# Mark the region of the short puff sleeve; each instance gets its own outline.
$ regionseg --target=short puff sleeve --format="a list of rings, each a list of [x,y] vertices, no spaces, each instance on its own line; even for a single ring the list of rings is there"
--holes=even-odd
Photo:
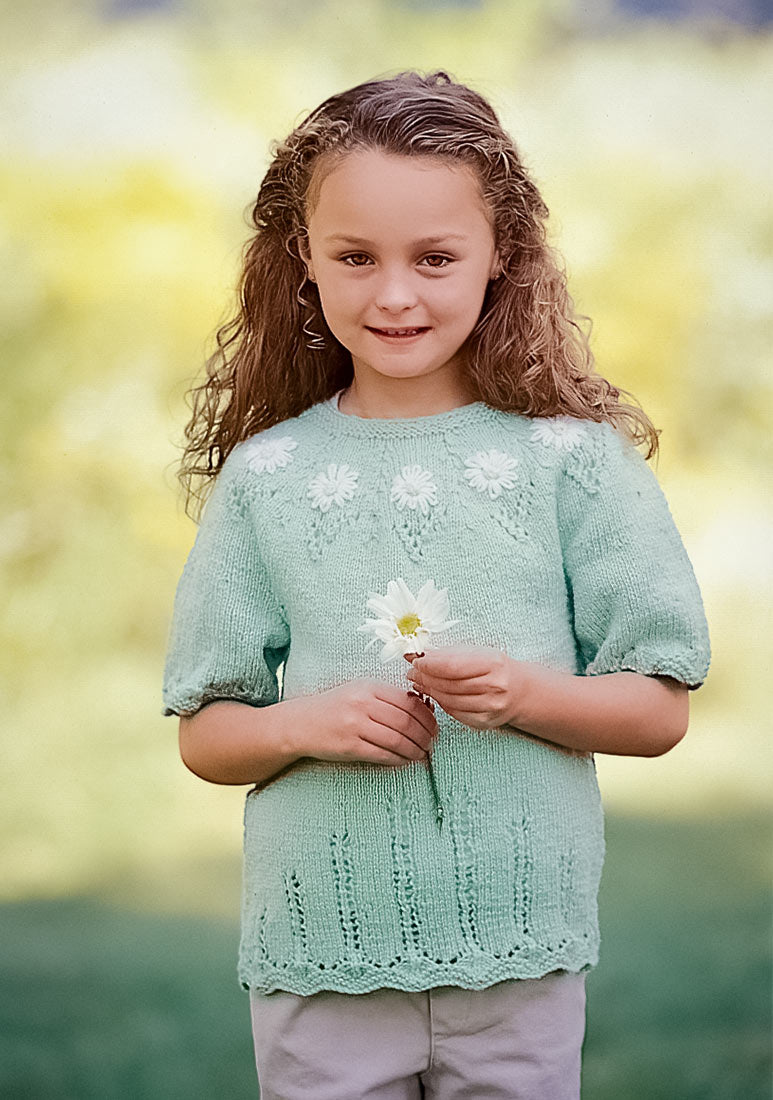
[[[190,716],[206,704],[218,700],[236,700],[258,707],[278,702],[277,669],[289,653],[290,632],[281,607],[274,596],[262,557],[252,514],[244,499],[244,463],[238,447],[226,460],[205,507],[196,539],[177,587],[165,665],[163,691],[164,714]]]
[[[573,609],[573,625],[583,673],[593,675],[626,670],[642,674],[670,676],[695,690],[707,677],[710,659],[708,626],[695,574],[658,481],[641,453],[621,432],[607,423],[586,422],[583,441],[568,453],[562,470],[558,498],[559,523],[565,573]]]

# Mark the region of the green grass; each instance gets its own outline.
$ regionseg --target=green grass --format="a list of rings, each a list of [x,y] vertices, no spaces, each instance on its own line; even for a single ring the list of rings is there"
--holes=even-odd
[[[249,1026],[248,998],[235,979],[237,930],[234,924],[145,914],[118,909],[97,899],[79,898],[62,901],[38,901],[4,905],[0,911],[0,934],[4,948],[0,1000],[0,1095],[19,1100],[206,1100],[255,1096],[257,1089]]]
[[[767,862],[770,826],[760,818],[678,823],[616,818],[607,821],[608,853],[601,899],[603,940],[601,965],[588,979],[589,1004],[583,1100],[766,1100],[770,1096],[771,908]],[[234,921],[150,914],[99,898],[24,901],[0,906],[0,935],[4,948],[0,976],[0,1095],[20,1100],[235,1100],[257,1096],[246,995],[238,986],[235,971],[238,930]]]
[[[588,980],[588,1027],[584,1061],[583,1100],[771,1100],[771,933],[773,929],[770,868],[771,824],[760,818],[681,822],[616,818],[607,822],[608,852],[601,893],[602,954],[599,967]]]

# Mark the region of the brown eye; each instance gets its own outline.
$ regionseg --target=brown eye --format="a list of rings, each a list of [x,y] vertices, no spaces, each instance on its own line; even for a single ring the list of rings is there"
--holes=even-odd
[[[355,253],[342,257],[342,261],[350,266],[359,267],[364,266],[370,262],[368,256],[362,253]]]
[[[452,262],[450,257],[445,256],[438,254],[430,254],[424,258],[424,262],[430,267],[434,269],[439,269],[446,266]]]

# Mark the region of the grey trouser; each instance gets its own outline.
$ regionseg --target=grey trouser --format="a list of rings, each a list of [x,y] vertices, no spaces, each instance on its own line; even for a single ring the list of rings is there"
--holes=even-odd
[[[443,985],[425,992],[407,992],[386,988],[361,995],[324,991],[307,997],[281,991],[266,995],[252,991],[250,998],[254,1041],[261,1100],[463,1100],[580,1100],[581,1050],[585,1027],[585,975],[556,971],[539,979],[507,980],[478,991]]]

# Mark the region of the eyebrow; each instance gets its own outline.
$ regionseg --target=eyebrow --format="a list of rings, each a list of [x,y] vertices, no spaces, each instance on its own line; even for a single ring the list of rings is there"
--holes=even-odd
[[[424,247],[437,246],[444,243],[454,241],[467,241],[467,235],[454,233],[445,234],[425,237],[413,242],[416,246]],[[342,234],[334,234],[325,238],[325,243],[341,243],[354,246],[365,247],[371,247],[373,242],[367,240]]]

